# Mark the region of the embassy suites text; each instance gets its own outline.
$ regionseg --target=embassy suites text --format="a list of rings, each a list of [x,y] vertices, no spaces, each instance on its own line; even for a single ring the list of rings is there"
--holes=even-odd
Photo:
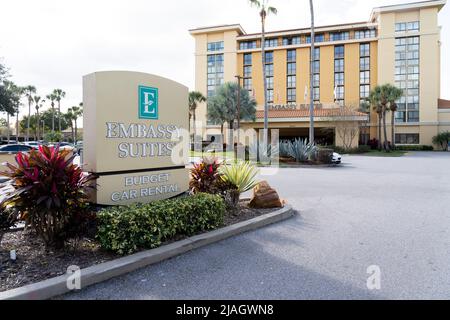
[[[142,142],[120,142],[117,147],[119,158],[161,157],[172,156],[172,151],[177,142],[173,141],[181,136],[181,129],[175,125],[168,125],[160,124],[156,125],[150,124],[141,124],[135,123],[129,124],[114,122],[106,122],[106,139],[142,139]],[[149,142],[144,140],[151,139],[165,140],[167,141]]]

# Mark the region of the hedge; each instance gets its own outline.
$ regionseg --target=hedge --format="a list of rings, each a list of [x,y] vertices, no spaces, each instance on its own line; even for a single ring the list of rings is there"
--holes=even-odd
[[[97,238],[103,248],[121,254],[129,254],[144,249],[150,249],[160,246],[162,242],[170,239],[177,235],[183,235],[190,236],[200,232],[215,229],[222,225],[225,212],[225,205],[223,199],[217,195],[200,193],[196,195],[182,198],[157,201],[149,204],[138,204],[126,206],[112,207],[101,210],[97,215],[98,225]]]

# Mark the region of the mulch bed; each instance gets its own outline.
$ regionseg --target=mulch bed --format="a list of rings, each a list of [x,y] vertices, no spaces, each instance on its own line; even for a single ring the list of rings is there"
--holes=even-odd
[[[0,245],[0,292],[8,290],[62,275],[66,273],[69,266],[77,266],[84,268],[112,260],[120,257],[119,255],[103,250],[95,240],[90,238],[86,238],[69,242],[64,250],[52,250],[46,249],[42,241],[30,230],[5,233]],[[227,226],[251,219],[278,210],[278,208],[274,209],[252,209],[247,206],[248,201],[241,201],[239,211],[234,213],[229,212],[225,215],[224,222],[224,226]],[[17,254],[17,261],[10,261],[10,250],[16,250]],[[166,244],[184,239],[186,236],[178,236],[163,244]]]

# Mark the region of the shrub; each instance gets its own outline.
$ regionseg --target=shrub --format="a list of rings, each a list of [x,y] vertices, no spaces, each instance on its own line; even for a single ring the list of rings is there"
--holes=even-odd
[[[450,131],[444,131],[446,132],[442,132],[435,136],[433,138],[432,142],[437,145],[440,145],[442,149],[442,150],[447,151],[449,145],[450,139]]]
[[[175,199],[163,200],[144,205],[137,204],[128,206],[112,207],[101,210],[97,215],[98,223],[97,238],[103,248],[121,254],[130,254],[142,249],[150,249],[160,246],[162,242],[170,239],[177,235],[192,235],[196,233],[217,228],[223,224],[223,218],[225,211],[224,201],[220,196],[201,193],[193,196]]]
[[[194,164],[193,168],[190,170],[191,176],[189,186],[191,194],[200,193],[217,193],[217,183],[219,176],[218,168],[221,167],[216,158],[210,158],[204,157],[200,163]]]
[[[320,148],[322,149],[318,149],[317,154],[317,161],[319,161],[321,163],[327,164],[331,164],[332,162],[333,154],[333,150],[331,149],[326,149]]]
[[[358,147],[349,149],[346,149],[342,147],[334,146],[331,148],[336,152],[342,154],[361,154],[369,152],[372,150],[370,146],[366,145],[359,145]]]
[[[236,208],[239,200],[240,194],[252,189],[257,183],[256,178],[258,171],[255,166],[253,166],[248,162],[244,162],[240,161],[234,163],[230,165],[225,165],[220,168],[220,177],[222,181],[230,187],[228,190],[224,189],[224,193],[227,204],[232,208]]]
[[[371,150],[375,150],[378,149],[379,142],[380,141],[375,138],[370,140],[369,140],[367,144],[371,149]]]
[[[404,145],[402,146],[396,146],[395,149],[399,151],[433,151],[434,149],[434,147],[433,146],[421,145]]]
[[[309,160],[315,154],[317,150],[317,146],[313,143],[308,143],[307,139],[301,140],[303,139],[296,139],[293,141],[288,142],[288,152],[289,156],[293,158],[298,162],[305,162]]]
[[[2,207],[12,206],[20,212],[26,223],[32,227],[43,240],[47,246],[62,247],[67,236],[67,230],[75,214],[85,209],[88,201],[88,188],[92,188],[92,182],[96,177],[92,175],[85,175],[79,167],[73,164],[73,156],[69,157],[70,150],[59,151],[59,147],[52,147],[40,146],[38,150],[33,150],[28,154],[18,153],[16,157],[17,166],[7,164],[9,171],[0,173],[12,179],[13,191],[8,192],[2,203]]]

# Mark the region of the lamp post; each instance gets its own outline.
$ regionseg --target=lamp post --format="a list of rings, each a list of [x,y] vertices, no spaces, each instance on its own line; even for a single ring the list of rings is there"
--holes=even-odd
[[[310,143],[314,143],[314,89],[313,85],[314,77],[313,73],[314,69],[314,64],[315,38],[314,21],[314,17],[313,0],[310,0],[311,25],[311,52],[310,57],[311,55],[310,68],[310,124],[309,137]]]

